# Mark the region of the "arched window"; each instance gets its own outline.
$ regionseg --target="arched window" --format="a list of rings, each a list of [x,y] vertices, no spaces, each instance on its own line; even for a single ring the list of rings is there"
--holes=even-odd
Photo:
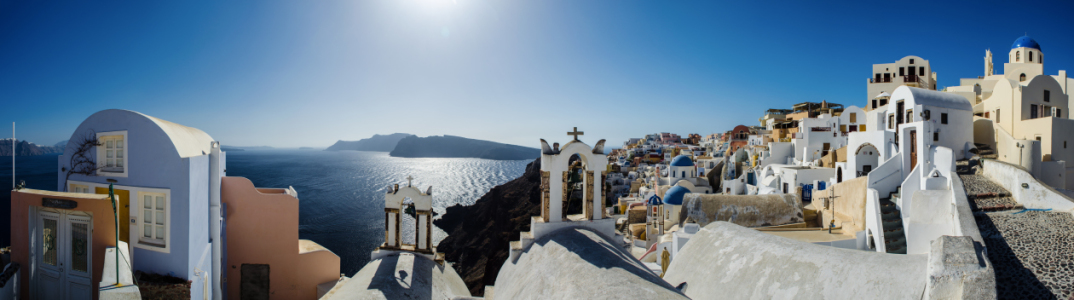
[[[681,177],[683,178],[687,177],[685,175],[685,171],[682,171],[681,173]]]
[[[1033,54],[1032,51],[1028,51],[1027,54],[1028,61],[1030,62],[1034,61],[1032,59]]]
[[[1019,78],[1021,78],[1018,80],[1022,81],[1025,81],[1026,79],[1026,75],[1023,73],[1022,73]]]
[[[1020,51],[1016,51],[1015,61],[1017,62],[1020,61]]]

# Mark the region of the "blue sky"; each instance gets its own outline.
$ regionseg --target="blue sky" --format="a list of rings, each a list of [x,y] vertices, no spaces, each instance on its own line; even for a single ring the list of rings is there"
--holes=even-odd
[[[81,1],[61,4],[50,1],[0,0],[0,121],[18,122],[19,138],[48,145],[68,138],[76,126],[91,113],[108,108],[130,109],[203,130],[227,145],[316,146],[396,132],[430,135],[448,134],[536,147],[538,138],[566,142],[566,131],[577,125],[590,143],[602,137],[617,145],[627,138],[660,131],[683,134],[723,132],[738,124],[755,124],[765,108],[787,108],[793,103],[824,100],[862,106],[872,64],[893,62],[909,54],[929,59],[942,87],[958,84],[958,78],[982,76],[984,49],[992,49],[999,70],[1013,41],[1027,32],[1041,44],[1047,74],[1074,69],[1074,2],[913,2],[878,3],[861,1],[825,3],[745,1],[482,1],[454,0],[338,1],[129,1]]]

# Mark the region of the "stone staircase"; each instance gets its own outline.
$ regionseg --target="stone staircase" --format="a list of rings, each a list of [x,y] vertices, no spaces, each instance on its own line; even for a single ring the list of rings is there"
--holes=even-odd
[[[989,145],[983,144],[975,143],[976,150],[976,154],[981,158],[991,159],[995,159],[999,156],[995,152]]]
[[[900,211],[898,209],[894,201],[899,198],[899,191],[893,193],[887,198],[880,199],[880,203],[885,246],[887,253],[900,254],[906,254],[906,239]]]
[[[509,259],[512,263],[517,262],[517,259],[523,251],[529,247],[534,241],[532,233],[528,231],[520,232],[520,240],[510,242]]]

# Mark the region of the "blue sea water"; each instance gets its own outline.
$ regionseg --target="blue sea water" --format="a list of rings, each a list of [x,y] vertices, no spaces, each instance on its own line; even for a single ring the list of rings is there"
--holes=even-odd
[[[529,160],[501,161],[464,158],[392,158],[385,152],[292,150],[228,151],[226,165],[227,176],[247,177],[258,187],[285,188],[291,186],[298,192],[300,221],[299,238],[313,240],[341,257],[341,272],[351,276],[368,262],[370,252],[384,241],[383,202],[384,194],[388,186],[394,184],[407,185],[406,176],[414,176],[413,185],[423,191],[433,185],[434,211],[443,214],[446,207],[456,204],[470,205],[490,189],[520,176]],[[57,155],[17,157],[17,178],[26,181],[29,188],[49,190],[56,190]],[[10,224],[9,202],[10,194],[4,192],[2,199],[3,224]],[[6,171],[6,177],[0,175],[0,184],[10,184],[10,156],[6,162],[0,162],[0,170]],[[403,240],[413,240],[413,225],[403,228]],[[447,235],[442,230],[434,229],[433,239],[436,244]],[[2,230],[2,245],[8,245],[9,230]],[[404,216],[404,224],[415,224],[409,216]]]

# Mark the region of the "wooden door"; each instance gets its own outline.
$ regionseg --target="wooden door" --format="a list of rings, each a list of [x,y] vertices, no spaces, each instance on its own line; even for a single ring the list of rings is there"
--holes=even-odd
[[[911,131],[909,136],[910,140],[910,154],[911,170],[917,166],[917,148],[916,135],[916,131]]]
[[[64,258],[64,272],[66,276],[64,283],[67,296],[66,299],[74,300],[79,299],[92,299],[95,290],[92,283],[92,219],[88,216],[65,214],[63,223],[66,227],[63,232],[61,242],[65,244],[62,246]]]
[[[32,282],[35,286],[35,291],[30,298],[45,299],[64,299],[65,281],[63,260],[64,256],[60,248],[64,245],[61,232],[64,228],[61,215],[54,212],[39,211],[38,215],[35,233],[33,238],[35,257],[35,274]]]
[[[119,215],[118,219],[120,228],[119,239],[125,242],[129,242],[130,212],[130,191],[128,190],[114,189],[118,204],[116,209]],[[98,187],[94,189],[96,194],[108,194],[108,187]]]

